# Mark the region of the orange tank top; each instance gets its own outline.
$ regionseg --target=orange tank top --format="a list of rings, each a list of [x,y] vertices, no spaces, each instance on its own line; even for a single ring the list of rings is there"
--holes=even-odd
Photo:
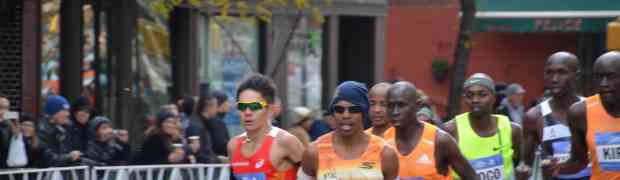
[[[436,167],[435,152],[435,139],[438,128],[435,126],[427,123],[423,123],[424,125],[423,133],[421,138],[414,150],[407,155],[404,155],[397,151],[398,156],[399,160],[399,180],[417,180],[421,179],[426,180],[426,179],[439,180],[446,180],[451,179],[451,176],[442,175],[438,172]],[[391,140],[387,142],[394,147],[396,147],[395,139]]]
[[[282,130],[272,126],[272,129],[265,138],[259,149],[250,157],[245,157],[241,151],[241,147],[248,136],[244,133],[237,140],[237,145],[232,155],[231,164],[234,176],[238,179],[267,180],[296,180],[297,167],[293,167],[286,171],[281,172],[276,170],[272,164],[270,158],[270,154],[275,138]]]
[[[381,156],[386,143],[381,138],[370,134],[370,140],[367,149],[359,158],[351,160],[345,160],[338,157],[332,145],[333,139],[333,133],[330,133],[317,139],[316,144],[319,156],[319,160],[317,176],[317,180],[343,179],[352,180],[362,179],[367,180],[382,180],[383,176],[381,162]]]
[[[592,174],[591,179],[620,179],[620,118],[615,118],[608,114],[604,108],[599,96],[595,95],[586,99],[587,121],[587,133],[586,138],[588,149],[592,158]]]
[[[395,129],[394,127],[390,127],[381,135],[375,135],[382,138],[387,141],[387,140],[394,139],[395,135]],[[372,128],[367,129],[365,132],[371,135],[374,135],[372,131],[373,131],[374,128],[370,127]]]

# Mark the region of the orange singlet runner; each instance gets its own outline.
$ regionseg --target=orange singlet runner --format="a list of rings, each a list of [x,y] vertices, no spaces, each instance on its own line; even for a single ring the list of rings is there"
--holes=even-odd
[[[424,126],[423,133],[421,138],[418,143],[415,147],[408,155],[404,155],[397,151],[398,156],[400,165],[398,166],[406,168],[399,168],[399,180],[425,180],[429,179],[434,180],[447,180],[451,179],[451,176],[442,175],[437,171],[435,157],[435,143],[437,128],[436,126],[423,122]],[[394,147],[396,147],[395,138],[387,142]]]
[[[321,137],[316,141],[319,158],[317,178],[319,180],[341,179],[354,180],[383,180],[383,175],[381,163],[381,155],[386,144],[384,140],[377,136],[369,135],[370,139],[366,151],[358,158],[349,160],[341,159],[336,153],[333,147],[333,133],[329,133]]]
[[[248,179],[253,180],[295,180],[296,178],[297,168],[295,167],[283,172],[278,172],[272,165],[270,157],[271,148],[275,138],[281,130],[281,129],[273,127],[264,140],[260,148],[250,157],[246,157],[241,153],[241,149],[243,142],[248,137],[245,133],[238,139],[236,149],[233,151],[231,164],[233,173],[238,180],[244,180]]]
[[[591,179],[597,180],[600,179],[620,179],[620,118],[615,118],[608,114],[604,108],[599,96],[598,94],[590,97],[586,100],[587,130],[586,140],[588,149],[592,156],[592,174]]]

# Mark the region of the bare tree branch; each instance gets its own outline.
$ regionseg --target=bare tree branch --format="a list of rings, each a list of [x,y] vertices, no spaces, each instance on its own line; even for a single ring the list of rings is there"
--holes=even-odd
[[[223,23],[216,18],[212,18],[214,22],[224,29],[225,34],[226,34],[233,44],[233,45],[240,53],[247,65],[251,67],[252,72],[257,72],[256,68],[250,62],[249,56],[247,56],[247,55],[243,49],[240,44],[229,29],[226,29],[226,28]]]
[[[300,22],[303,15],[303,11],[299,9],[294,23],[290,31],[286,40],[283,48],[278,58],[278,60],[272,71],[269,74],[269,76],[273,78],[278,69],[278,68],[286,59],[286,55],[288,48],[290,44],[299,25],[299,21]]]

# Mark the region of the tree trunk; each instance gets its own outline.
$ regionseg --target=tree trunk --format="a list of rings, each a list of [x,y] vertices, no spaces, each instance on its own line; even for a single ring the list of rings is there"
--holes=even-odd
[[[455,71],[452,79],[449,96],[448,105],[448,119],[452,119],[456,115],[458,114],[461,108],[460,105],[460,97],[462,89],[462,84],[464,83],[467,67],[469,57],[472,44],[471,40],[472,30],[472,26],[474,21],[476,10],[475,4],[475,0],[460,0],[461,8],[462,15],[460,21],[460,27],[454,56],[455,62]]]

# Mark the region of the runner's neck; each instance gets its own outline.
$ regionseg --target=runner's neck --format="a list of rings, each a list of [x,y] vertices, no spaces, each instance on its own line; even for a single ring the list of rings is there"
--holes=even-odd
[[[552,109],[552,110],[561,111],[567,111],[573,103],[579,101],[579,97],[574,93],[571,93],[567,95],[563,95],[553,96],[553,97],[549,102]]]
[[[423,129],[424,125],[420,122],[416,120],[414,120],[407,125],[403,126],[397,131],[396,132],[396,138],[404,142],[409,142],[414,138],[416,133],[414,132],[417,132]]]
[[[473,129],[477,131],[477,132],[484,131],[482,132],[487,132],[491,130],[496,128],[497,124],[496,122],[491,114],[486,114],[479,117],[475,116],[471,116],[471,113],[470,115],[470,123]]]
[[[267,125],[254,131],[247,131],[247,137],[246,142],[259,142],[271,131],[272,127],[270,124],[267,124]]]

